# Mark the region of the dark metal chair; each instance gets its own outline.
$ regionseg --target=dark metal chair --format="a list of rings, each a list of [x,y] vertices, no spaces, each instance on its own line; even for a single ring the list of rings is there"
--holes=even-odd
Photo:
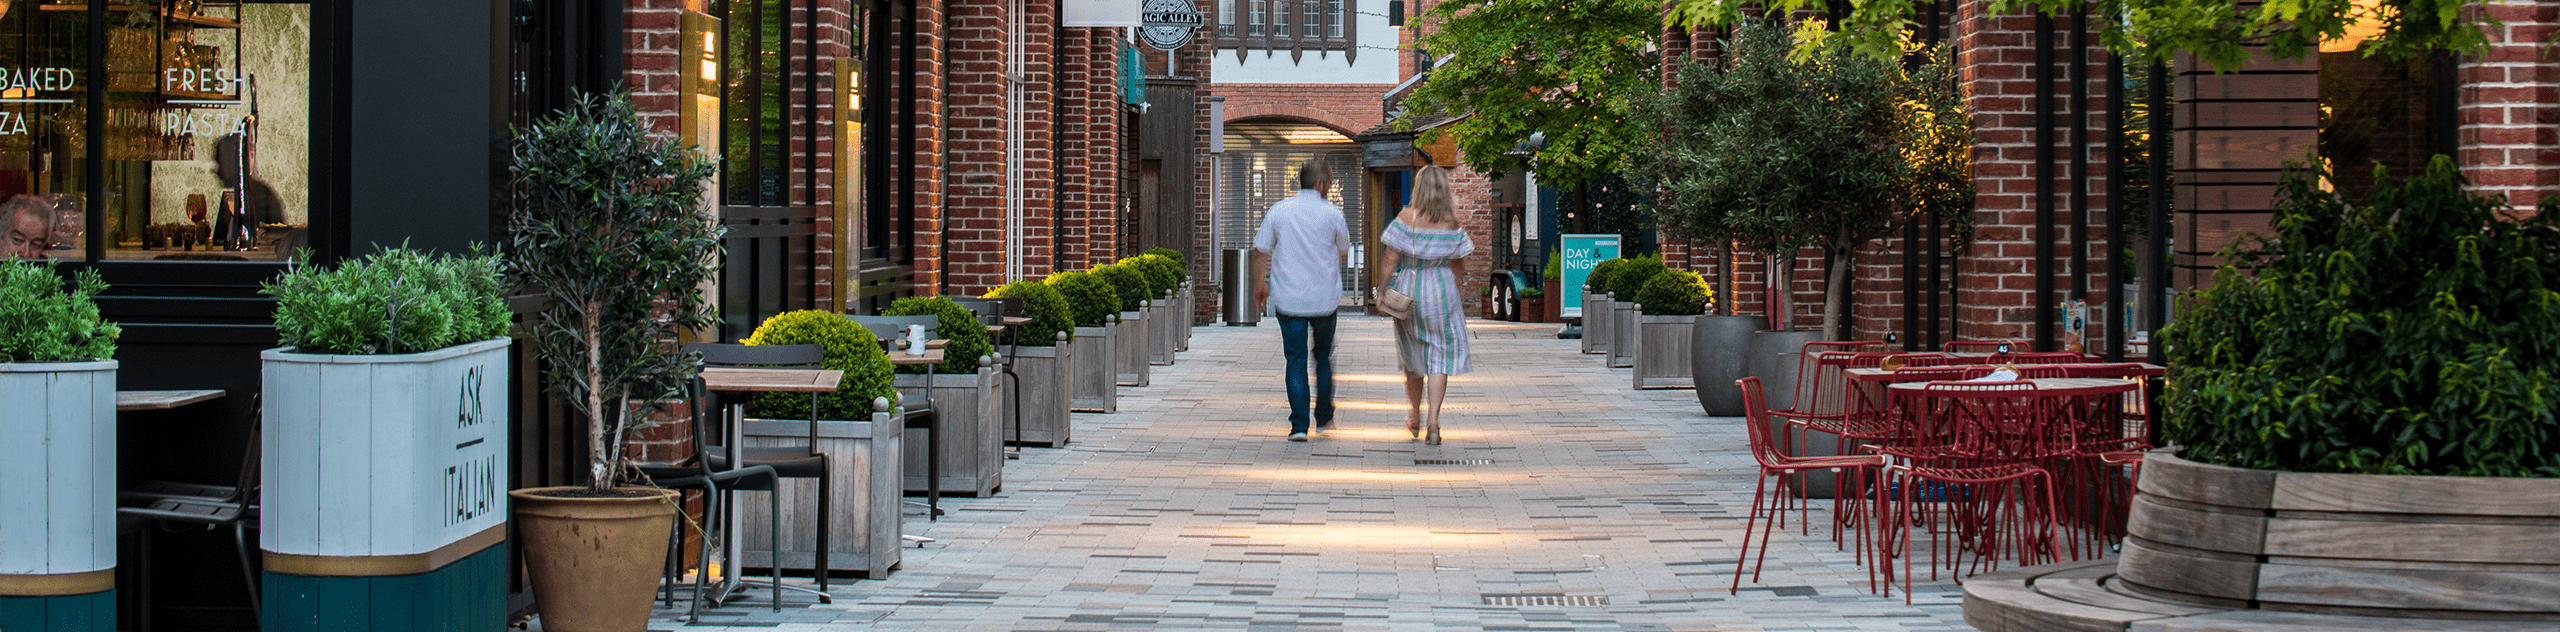
[[[729,461],[717,458],[708,436],[710,407],[697,404],[694,408],[690,442],[694,456],[682,462],[666,465],[640,465],[635,469],[644,483],[667,489],[704,491],[706,509],[697,558],[705,561],[705,567],[696,573],[694,591],[687,615],[688,623],[697,620],[709,573],[710,546],[716,537],[734,537],[733,534],[715,533],[713,526],[724,522],[711,516],[719,512],[722,492],[744,489],[751,484],[774,485],[775,468],[762,465],[736,467]],[[672,579],[682,560],[677,550],[681,543],[682,524],[680,520],[670,531],[668,571],[662,578],[662,595],[671,601],[673,592]],[[688,388],[689,401],[701,402],[707,392],[701,380],[697,377]],[[778,612],[782,587],[778,563],[772,581],[774,609]],[[772,525],[771,554],[780,559],[779,520]],[[779,497],[777,493],[770,501],[771,511],[779,517]]]
[[[817,449],[819,434],[817,404],[818,393],[809,393],[809,443],[803,446],[739,447],[735,450],[746,466],[770,466],[775,474],[774,487],[768,489],[777,496],[779,479],[815,479],[818,485],[816,549],[813,574],[820,588],[814,591],[788,586],[782,587],[813,594],[823,603],[832,603],[831,597],[824,591],[829,587],[828,553],[831,549],[831,480],[828,454]],[[713,343],[689,343],[684,349],[700,354],[705,368],[790,369],[822,369],[824,346],[816,344],[788,345],[752,345]],[[712,446],[708,449],[715,461],[728,459],[726,446]],[[715,411],[726,409],[719,393],[707,393]],[[736,489],[750,491],[766,491],[750,484]],[[783,560],[778,554],[772,560],[778,572]],[[742,416],[729,422],[745,423]],[[778,524],[782,517],[777,512],[773,518]]]
[[[1014,384],[1009,410],[1013,419],[1013,438],[1007,442],[1007,459],[1019,459],[1019,450],[1023,443],[1021,438],[1023,425],[1020,380],[1009,360],[1016,351],[1019,343],[1019,331],[1005,326],[1000,343],[1006,348],[994,360],[994,364],[1010,383]],[[1001,327],[1007,318],[1023,316],[1022,299],[1015,297],[998,298],[958,298],[952,299],[977,315],[982,324],[991,327]]]
[[[918,401],[902,401],[903,412],[901,418],[903,429],[927,432],[927,499],[925,504],[929,521],[937,521],[942,513],[938,505],[940,493],[940,435],[932,398],[932,369],[925,372],[924,396]],[[871,330],[885,351],[896,354],[909,326],[923,326],[925,339],[933,339],[939,329],[939,317],[931,315],[899,316],[864,316],[847,314],[846,318]]]
[[[174,524],[200,525],[208,529],[228,527],[232,530],[254,618],[263,621],[261,584],[251,551],[254,545],[245,533],[258,527],[263,409],[262,402],[253,400],[253,419],[236,483],[232,487],[163,481],[147,481],[132,489],[119,491],[118,517],[143,520],[169,530]],[[146,534],[141,540],[143,549],[147,551],[149,538]],[[151,556],[146,552],[139,556],[147,561]]]

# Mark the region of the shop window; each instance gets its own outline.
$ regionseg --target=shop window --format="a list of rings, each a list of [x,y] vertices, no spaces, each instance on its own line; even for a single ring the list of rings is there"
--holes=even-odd
[[[1216,46],[1221,49],[1234,49],[1240,61],[1251,51],[1290,52],[1293,62],[1310,51],[1322,56],[1332,51],[1341,51],[1349,62],[1356,53],[1356,0],[1220,0],[1216,5]]]
[[[310,10],[307,5],[163,0],[90,5],[21,3],[0,15],[0,211],[11,224],[38,225],[25,217],[46,215],[41,256],[59,259],[274,261],[310,244],[308,192]],[[91,42],[104,39],[105,60],[90,58]]]

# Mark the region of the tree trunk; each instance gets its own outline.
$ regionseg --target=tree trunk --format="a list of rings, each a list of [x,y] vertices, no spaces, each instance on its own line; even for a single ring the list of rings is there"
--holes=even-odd
[[[1733,259],[1730,240],[1719,240],[1713,247],[1717,275],[1715,288],[1717,313],[1721,315],[1736,315],[1737,311],[1733,297]]]
[[[1798,256],[1793,249],[1781,255],[1774,255],[1764,277],[1767,290],[1768,317],[1773,331],[1792,331],[1792,301],[1791,274]]]
[[[1572,218],[1570,222],[1573,232],[1577,234],[1587,234],[1591,233],[1592,214],[1587,206],[1586,185],[1577,184],[1569,191],[1566,211]]]
[[[1823,314],[1823,332],[1826,340],[1839,341],[1850,340],[1844,316],[1847,303],[1849,280],[1849,268],[1854,258],[1853,253],[1843,253],[1840,247],[1825,248],[1824,257],[1826,273]]]

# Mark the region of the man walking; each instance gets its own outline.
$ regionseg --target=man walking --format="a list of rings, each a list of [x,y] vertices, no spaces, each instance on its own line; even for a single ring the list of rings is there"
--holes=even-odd
[[[1289,441],[1306,441],[1311,419],[1317,431],[1329,430],[1334,420],[1332,360],[1336,310],[1341,296],[1341,267],[1351,242],[1342,209],[1324,198],[1333,179],[1329,167],[1318,159],[1302,163],[1298,172],[1299,193],[1272,206],[1254,239],[1254,298],[1257,305],[1270,305],[1278,315],[1286,363],[1286,383],[1291,408]],[[1313,338],[1314,401],[1310,412],[1309,377],[1310,334]]]

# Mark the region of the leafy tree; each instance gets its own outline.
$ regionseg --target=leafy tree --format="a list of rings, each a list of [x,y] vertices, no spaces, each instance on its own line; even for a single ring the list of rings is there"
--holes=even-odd
[[[1638,163],[1670,193],[1658,216],[1666,232],[1704,242],[1731,239],[1755,251],[1778,255],[1789,270],[1798,248],[1820,247],[1829,275],[1824,311],[1824,331],[1835,339],[1843,336],[1851,254],[1913,217],[1932,216],[1956,222],[1960,236],[1968,225],[1973,194],[1970,172],[1971,117],[1953,88],[1954,69],[1944,49],[1918,51],[1929,61],[1909,70],[1898,60],[1861,55],[1845,47],[1801,45],[1777,24],[1756,22],[1743,25],[1726,44],[1727,57],[1715,64],[1691,63],[1681,68],[1679,85],[1662,91],[1649,113],[1654,128],[1664,130],[1656,150],[1640,156]],[[1783,293],[1772,293],[1772,325],[1784,327]],[[1804,23],[1798,33],[1819,32],[1815,23]]]
[[[2192,52],[2225,71],[2236,69],[2248,54],[2246,47],[2261,46],[2277,58],[2294,59],[2315,52],[2321,42],[2344,38],[2349,25],[2361,22],[2380,26],[2380,32],[2360,45],[2361,52],[2388,60],[2404,60],[2428,51],[2476,52],[2488,43],[2482,28],[2501,24],[2475,10],[2480,3],[2457,0],[2363,0],[2296,0],[2243,3],[2237,0],[2101,0],[2095,4],[2068,0],[1988,0],[1981,8],[1990,15],[2028,9],[2057,17],[2084,9],[2089,16],[2115,16],[2091,21],[2109,50],[2149,62],[2168,63],[2178,51]],[[1900,37],[1923,4],[1914,0],[1672,0],[1670,22],[1683,25],[1718,26],[1741,24],[1750,15],[1812,11],[1829,15],[1841,27],[1828,37],[1874,57],[1889,58],[1901,54]]]
[[[1485,173],[1532,171],[1547,185],[1571,191],[1598,175],[1618,170],[1627,154],[1646,143],[1647,131],[1629,114],[1657,82],[1656,63],[1648,51],[1660,26],[1661,4],[1646,0],[1453,0],[1436,4],[1419,19],[1425,31],[1417,46],[1445,58],[1402,104],[1399,125],[1409,128],[1424,117],[1439,114],[1466,117],[1454,124],[1424,132],[1424,141],[1436,143],[1441,134],[1452,134],[1466,164]],[[1533,135],[1542,133],[1545,144],[1516,153]]]

